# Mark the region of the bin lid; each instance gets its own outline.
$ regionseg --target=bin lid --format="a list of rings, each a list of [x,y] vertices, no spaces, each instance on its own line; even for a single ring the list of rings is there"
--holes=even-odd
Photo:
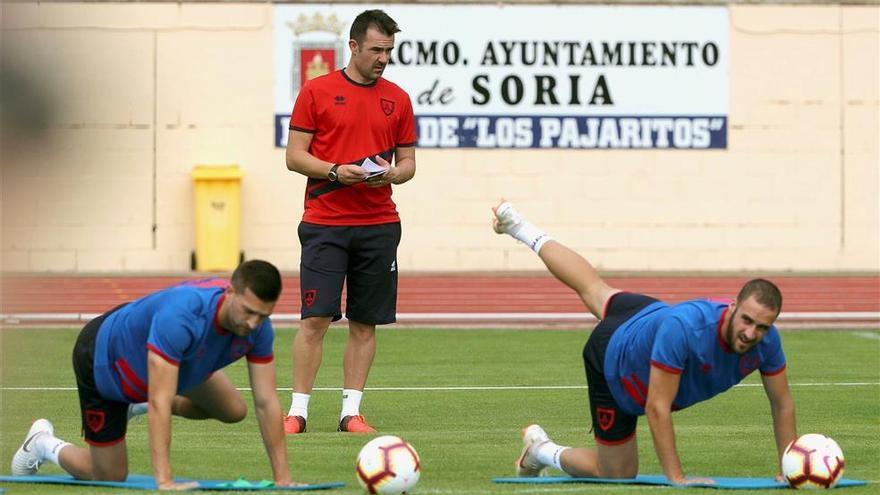
[[[244,174],[238,165],[196,165],[192,172],[192,178],[196,180],[221,180],[238,179],[242,178]]]

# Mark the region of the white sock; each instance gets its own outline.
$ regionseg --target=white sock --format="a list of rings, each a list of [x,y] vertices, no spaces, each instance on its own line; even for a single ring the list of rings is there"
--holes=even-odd
[[[296,393],[295,391],[292,395],[292,403],[288,413],[289,416],[300,416],[307,420],[308,417],[308,407],[310,399],[310,394]]]
[[[65,447],[71,444],[58,438],[48,434],[40,435],[36,441],[37,451],[41,459],[50,461],[60,466],[58,458],[61,450]]]
[[[523,219],[510,233],[510,235],[531,248],[536,254],[540,252],[541,247],[552,238],[525,219]]]
[[[342,395],[342,409],[340,417],[340,420],[347,416],[354,416],[360,414],[359,408],[363,394],[363,392],[355,389],[344,389]]]
[[[561,470],[563,470],[560,463],[562,451],[563,452],[571,447],[560,446],[552,441],[549,441],[539,445],[537,452],[537,458],[541,463],[555,468]]]

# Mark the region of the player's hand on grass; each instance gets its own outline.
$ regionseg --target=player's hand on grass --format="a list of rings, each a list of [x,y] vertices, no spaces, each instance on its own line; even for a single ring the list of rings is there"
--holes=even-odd
[[[172,481],[167,482],[158,483],[158,489],[161,491],[180,491],[189,490],[199,487],[198,482],[194,481],[184,482],[180,483]]]
[[[281,480],[283,481],[276,480],[274,483],[275,486],[281,487],[304,486],[308,485],[307,484],[290,480],[289,479],[287,480]]]
[[[711,478],[700,477],[696,477],[688,478],[683,477],[678,479],[671,479],[670,481],[676,485],[684,486],[696,484],[707,485],[714,485],[715,481]]]

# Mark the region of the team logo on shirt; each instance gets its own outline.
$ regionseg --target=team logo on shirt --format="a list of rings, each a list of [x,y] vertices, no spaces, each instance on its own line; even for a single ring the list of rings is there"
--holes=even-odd
[[[316,299],[317,293],[317,289],[311,289],[303,292],[303,302],[306,307],[312,307]]]
[[[86,424],[93,433],[98,433],[103,427],[105,423],[105,411],[91,410],[86,409],[85,414]]]
[[[253,345],[246,340],[242,339],[235,339],[231,344],[231,356],[233,360],[237,360],[248,353],[252,349]]]
[[[613,427],[615,422],[616,416],[616,412],[614,409],[608,408],[597,407],[598,422],[599,426],[602,431],[607,431]]]
[[[395,108],[395,102],[384,98],[380,99],[381,108],[383,112],[386,116],[390,116],[394,112]]]
[[[739,366],[739,371],[742,376],[746,376],[758,368],[760,364],[760,360],[758,356],[752,355],[744,355],[740,357]]]

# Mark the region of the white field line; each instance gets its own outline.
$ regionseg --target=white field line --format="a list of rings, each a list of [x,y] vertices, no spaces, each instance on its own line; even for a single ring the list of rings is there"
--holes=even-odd
[[[880,333],[874,332],[854,332],[853,334],[858,337],[870,339],[875,340],[880,340]]]
[[[500,391],[523,390],[528,391],[551,390],[587,390],[587,385],[550,385],[548,386],[437,386],[415,387],[367,387],[366,391],[416,392],[431,391]],[[807,387],[865,387],[880,386],[880,382],[826,382],[822,383],[790,383],[790,387],[794,388]],[[77,387],[0,387],[0,391],[75,391]],[[312,391],[331,392],[340,392],[343,388],[329,387],[315,387]],[[752,388],[763,387],[759,382],[755,384],[738,384],[733,388]],[[292,391],[291,387],[278,387],[277,391]],[[250,391],[250,387],[238,387],[239,391]]]

